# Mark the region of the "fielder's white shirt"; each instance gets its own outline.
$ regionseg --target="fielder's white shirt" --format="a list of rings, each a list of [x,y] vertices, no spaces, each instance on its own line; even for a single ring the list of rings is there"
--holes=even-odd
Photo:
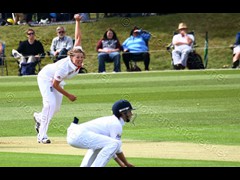
[[[69,79],[73,77],[78,74],[79,70],[72,62],[69,56],[67,57],[62,59],[54,63],[50,64],[48,64],[45,66],[43,68],[38,74],[38,76],[45,80],[49,81],[53,81],[53,79],[56,79],[58,81],[62,81],[66,79]]]
[[[118,119],[115,115],[110,115],[112,116],[107,116],[98,118],[84,123],[80,124],[79,125],[80,128],[84,128],[84,130],[93,132],[99,134],[105,135],[118,140],[121,140],[122,130],[122,128],[125,123],[123,119],[122,118]]]

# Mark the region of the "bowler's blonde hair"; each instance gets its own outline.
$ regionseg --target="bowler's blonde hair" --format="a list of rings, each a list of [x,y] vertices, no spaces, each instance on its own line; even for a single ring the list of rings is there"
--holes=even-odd
[[[85,53],[82,49],[78,48],[72,48],[72,49],[68,51],[68,55],[71,57],[75,55],[77,53],[82,53],[84,56],[85,59]]]

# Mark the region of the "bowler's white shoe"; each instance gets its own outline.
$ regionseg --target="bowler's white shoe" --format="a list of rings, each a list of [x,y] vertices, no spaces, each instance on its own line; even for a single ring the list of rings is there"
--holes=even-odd
[[[38,143],[46,144],[50,144],[51,143],[50,139],[44,138],[46,139],[38,140]]]

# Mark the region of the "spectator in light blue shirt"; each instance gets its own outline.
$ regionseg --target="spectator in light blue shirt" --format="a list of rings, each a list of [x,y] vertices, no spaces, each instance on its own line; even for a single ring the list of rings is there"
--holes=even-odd
[[[124,51],[122,55],[124,63],[128,72],[130,69],[129,63],[131,60],[134,61],[144,61],[145,69],[146,70],[148,71],[149,69],[150,57],[148,43],[151,37],[151,35],[149,32],[142,30],[135,26],[131,31],[130,36],[123,42],[122,46]]]

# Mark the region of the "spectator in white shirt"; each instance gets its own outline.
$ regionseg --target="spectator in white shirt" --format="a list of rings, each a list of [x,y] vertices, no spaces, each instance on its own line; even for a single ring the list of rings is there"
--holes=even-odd
[[[172,52],[172,56],[174,68],[178,70],[181,69],[185,69],[185,68],[187,64],[188,54],[192,51],[194,39],[194,37],[192,34],[188,34],[187,31],[188,29],[186,24],[184,23],[180,23],[178,27],[178,29],[179,33],[173,36],[172,43],[174,45],[174,49]]]

